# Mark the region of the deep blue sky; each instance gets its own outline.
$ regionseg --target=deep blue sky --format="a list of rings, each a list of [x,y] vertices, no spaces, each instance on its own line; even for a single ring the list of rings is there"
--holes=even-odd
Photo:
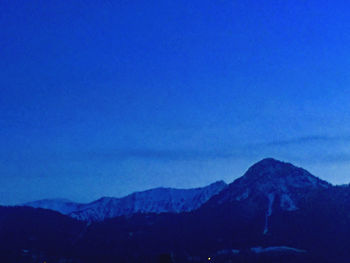
[[[298,0],[269,1],[246,0],[214,1],[210,0],[192,1],[185,0],[167,1],[88,1],[29,1],[3,0],[0,6],[0,204],[14,204],[37,199],[60,197],[85,202],[104,196],[121,196],[137,190],[160,186],[187,187],[203,186],[217,180],[232,181],[239,176],[253,163],[264,157],[274,157],[302,166],[321,178],[337,184],[350,182],[350,16],[350,5],[348,1]]]

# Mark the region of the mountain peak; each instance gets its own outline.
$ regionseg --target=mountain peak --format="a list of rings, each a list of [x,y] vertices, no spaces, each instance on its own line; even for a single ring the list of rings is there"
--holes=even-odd
[[[328,186],[328,183],[316,177],[304,169],[297,167],[290,163],[283,162],[272,158],[267,158],[258,162],[251,166],[243,176],[235,181],[234,183],[253,184],[261,184],[272,183],[274,182],[281,185],[282,188],[285,183],[291,186],[297,188],[307,186],[315,186],[319,185]]]
[[[331,186],[328,182],[321,180],[305,170],[288,163],[276,160],[272,158],[266,158],[256,163],[249,168],[243,176],[237,179],[229,185],[229,187],[218,196],[217,199],[220,204],[227,201],[232,202],[255,199],[266,200],[271,206],[276,198],[279,200],[281,208],[289,211],[296,210],[300,199],[310,191],[314,190],[327,188]]]
[[[292,170],[297,170],[301,171],[302,170],[306,172],[304,169],[297,167],[290,163],[285,162],[272,158],[266,158],[259,161],[257,162],[251,166],[245,174],[244,176],[252,173],[256,173],[258,171],[272,173],[281,172],[282,170],[287,172],[287,170],[291,171]]]
[[[267,166],[286,165],[290,165],[294,166],[292,164],[288,163],[275,159],[271,157],[267,157],[269,158],[265,158],[257,162],[250,167],[258,166],[262,167]]]
[[[265,158],[259,161],[252,165],[252,166],[259,165],[266,165],[281,164],[285,164],[285,162],[275,159],[271,157],[266,157],[268,158]]]

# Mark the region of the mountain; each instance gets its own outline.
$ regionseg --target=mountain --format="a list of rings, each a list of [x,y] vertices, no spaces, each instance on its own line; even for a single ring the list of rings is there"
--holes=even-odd
[[[26,262],[24,263],[49,262],[70,262],[65,260],[73,257],[74,250],[74,246],[86,229],[85,225],[81,222],[54,211],[43,209],[36,209],[29,207],[0,207],[0,262],[5,263]]]
[[[162,191],[155,189],[127,196],[136,210],[129,209],[130,214],[87,223],[53,211],[28,207],[16,207],[0,208],[0,262],[35,262],[39,261],[83,263],[108,262],[185,262],[190,263],[211,261],[223,263],[234,262],[257,263],[302,263],[306,262],[329,263],[348,263],[350,255],[350,186],[334,186],[291,164],[269,158],[260,161],[249,168],[245,174],[220,190],[214,195],[202,193],[208,200],[201,205],[193,199],[188,198],[190,204],[196,203],[199,207],[188,206],[182,201],[182,206],[175,206],[175,198],[168,199],[169,193],[164,195],[168,205],[164,205],[171,213],[161,212],[159,202]],[[106,208],[109,201],[99,203]],[[178,191],[190,190],[176,190],[176,197],[181,196]],[[151,205],[157,199],[156,206]],[[180,211],[192,208],[187,212]]]
[[[297,167],[289,163],[282,162],[271,158],[266,158],[250,167],[244,175],[233,182],[224,190],[216,196],[207,204],[216,207],[226,203],[234,204],[245,204],[245,209],[254,209],[259,212],[262,208],[265,210],[265,223],[263,231],[265,235],[268,231],[268,223],[269,218],[276,210],[289,211],[294,211],[299,209],[299,205],[304,198],[313,191],[325,189],[332,187],[329,183],[314,176],[304,169]]]
[[[208,262],[209,257],[214,262],[318,262],[348,262],[350,247],[350,222],[348,218],[350,209],[350,190],[346,187],[336,187],[291,164],[268,158],[258,162],[248,169],[246,173],[197,209],[188,213],[168,214],[135,214],[129,217],[120,217],[109,219],[90,228],[78,246],[81,251],[86,251],[83,261],[98,261],[101,257],[106,256],[105,260],[112,258],[119,262],[128,261],[135,257],[141,262],[154,262],[157,255],[167,253],[174,256],[175,262]],[[114,251],[106,254],[106,247]],[[91,248],[97,248],[105,253],[99,252]]]
[[[47,209],[59,212],[59,213],[67,215],[75,211],[79,210],[82,205],[83,207],[83,204],[76,203],[66,199],[44,199],[40,200],[26,203],[19,206],[26,206],[30,207],[37,208]]]
[[[215,198],[218,203],[241,201],[259,196],[267,198],[271,206],[278,197],[280,205],[280,208],[288,211],[292,211],[298,209],[297,204],[299,199],[306,193],[312,190],[332,187],[331,184],[314,176],[307,171],[291,164],[275,160],[271,158],[267,158],[251,166],[244,175],[233,182]]]
[[[81,204],[73,203],[67,200],[56,199],[48,200],[42,200],[23,204],[26,206],[37,208],[43,208],[53,210],[77,219],[85,221],[102,221],[105,219],[119,216],[130,215],[138,213],[173,213],[188,212],[198,208],[212,197],[228,186],[222,181],[218,181],[208,186],[200,188],[188,189],[157,188],[141,192],[134,193],[122,198],[117,198],[105,197],[93,202],[86,204]]]

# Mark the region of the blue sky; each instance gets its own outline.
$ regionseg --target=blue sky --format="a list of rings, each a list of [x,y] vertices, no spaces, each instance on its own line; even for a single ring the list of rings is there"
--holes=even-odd
[[[251,164],[265,157],[272,157],[294,163],[333,183],[340,184],[350,182],[350,110],[349,106],[350,60],[350,4],[345,1],[208,1],[19,1],[0,2],[0,185],[0,204],[13,204],[37,199],[62,197],[85,202],[104,196],[121,196],[135,191],[158,186],[187,187],[203,186],[217,180],[229,182],[242,175]]]

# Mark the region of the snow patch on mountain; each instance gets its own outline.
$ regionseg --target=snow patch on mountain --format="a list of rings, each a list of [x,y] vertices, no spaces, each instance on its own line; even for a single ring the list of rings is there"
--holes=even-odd
[[[265,247],[267,248],[259,247],[254,247],[250,249],[252,252],[257,253],[277,252],[292,252],[301,253],[305,253],[308,251],[300,249],[286,246],[272,246],[270,247]]]
[[[237,201],[241,201],[247,199],[249,197],[250,191],[249,189],[246,189],[243,193],[237,196],[236,199]]]
[[[298,209],[295,203],[290,196],[291,195],[286,194],[282,194],[281,196],[280,205],[283,210],[288,211],[294,211]]]
[[[269,218],[272,214],[272,210],[274,201],[275,199],[275,195],[273,193],[269,193],[271,194],[268,194],[268,206],[265,217],[265,225],[264,229],[263,234],[267,234],[268,230],[268,222]]]
[[[240,252],[240,250],[236,249],[222,249],[224,250],[220,250],[215,253],[218,255],[222,255],[235,254],[239,254]]]

